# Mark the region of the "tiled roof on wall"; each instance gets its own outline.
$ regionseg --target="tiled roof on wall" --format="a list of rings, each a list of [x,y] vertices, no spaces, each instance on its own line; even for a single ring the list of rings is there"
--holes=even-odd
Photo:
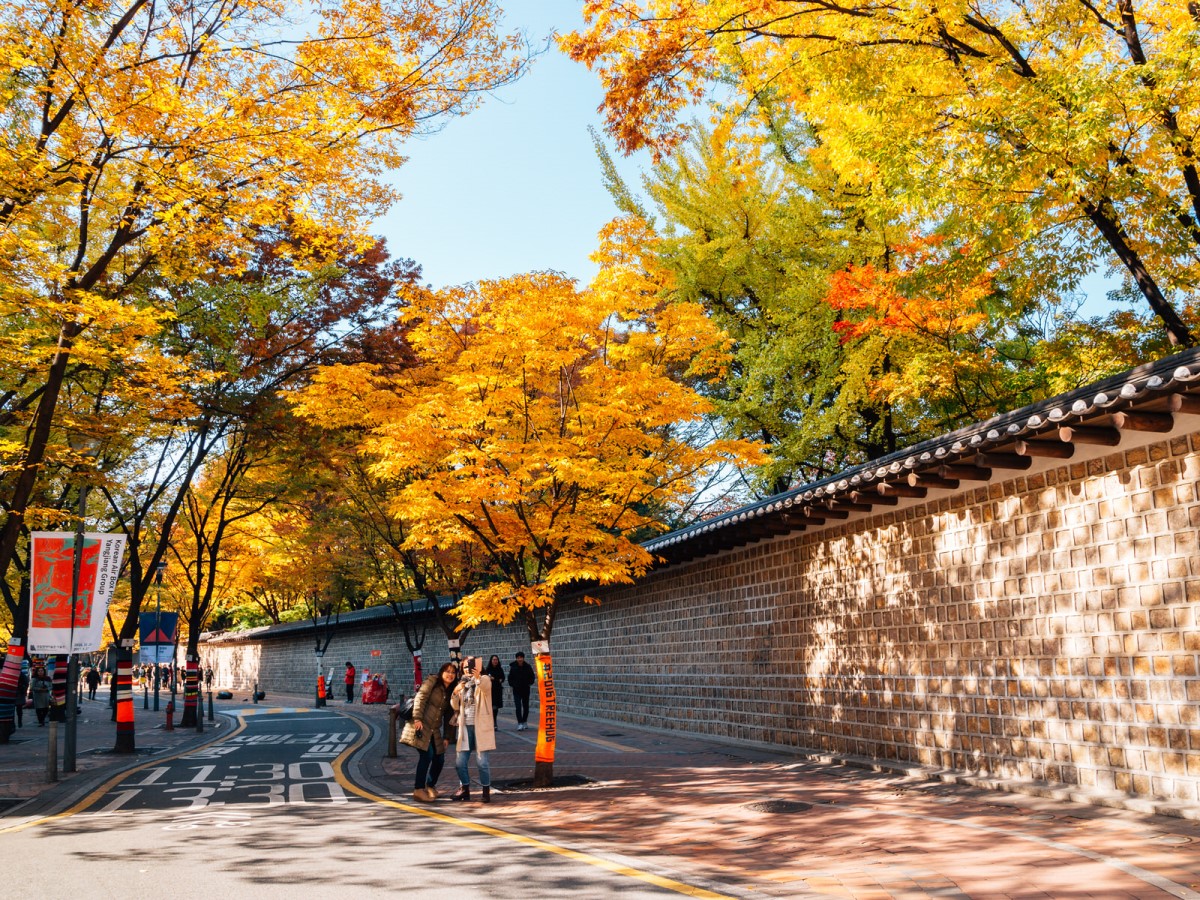
[[[889,506],[922,502],[930,490],[952,491],[993,480],[995,470],[1028,470],[1040,463],[1093,458],[1140,439],[1143,444],[1182,428],[1193,430],[1200,426],[1200,348],[1184,351],[1099,382],[960,429],[844,471],[648,541],[642,545],[669,565],[777,535],[823,526],[826,520],[841,520]],[[1191,426],[1180,424],[1181,416],[1191,420]]]

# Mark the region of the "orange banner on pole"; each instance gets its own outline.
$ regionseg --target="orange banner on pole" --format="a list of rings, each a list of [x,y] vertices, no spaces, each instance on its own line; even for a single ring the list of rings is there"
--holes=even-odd
[[[535,751],[535,762],[544,763],[553,763],[555,754],[556,726],[556,698],[554,686],[551,656],[547,653],[536,655],[535,662],[538,682],[540,706],[540,724]]]

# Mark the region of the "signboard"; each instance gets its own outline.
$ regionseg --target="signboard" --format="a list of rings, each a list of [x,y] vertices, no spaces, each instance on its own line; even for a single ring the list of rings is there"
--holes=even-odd
[[[371,657],[381,657],[383,651],[376,649],[370,651]]]
[[[171,644],[142,644],[139,649],[138,660],[140,664],[149,664],[170,665],[174,660],[175,645]]]
[[[126,541],[125,535],[90,533],[83,535],[81,561],[77,594],[72,596],[75,534],[67,532],[32,532],[31,537],[31,592],[29,646],[42,653],[79,653],[100,650],[104,623],[120,572]]]
[[[146,664],[166,664],[174,661],[178,632],[178,614],[173,612],[142,612],[139,616],[139,631],[140,643],[139,662]]]

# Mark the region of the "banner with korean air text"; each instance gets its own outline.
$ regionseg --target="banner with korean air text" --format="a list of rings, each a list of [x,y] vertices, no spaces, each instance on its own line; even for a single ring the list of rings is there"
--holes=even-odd
[[[31,537],[31,606],[28,645],[39,653],[79,653],[100,650],[103,640],[103,629],[109,605],[119,577],[126,543],[126,535],[93,533],[83,535],[78,591],[72,604],[72,590],[75,534],[67,532],[32,532]]]

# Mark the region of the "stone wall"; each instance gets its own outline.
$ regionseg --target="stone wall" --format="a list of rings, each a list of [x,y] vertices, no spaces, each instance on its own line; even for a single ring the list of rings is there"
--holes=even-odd
[[[1200,801],[1200,732],[1195,731],[1200,643],[1195,611],[1200,597],[1200,498],[1200,435],[1183,435],[1078,463],[1062,464],[809,532],[786,535],[658,571],[630,588],[605,593],[599,606],[568,602],[560,613],[553,638],[556,685],[563,711],[746,741],[923,764],[988,776],[1068,784],[1161,799]],[[222,649],[220,667],[237,665],[242,679],[257,665],[266,683],[312,670],[311,640],[285,653],[265,641],[258,661],[248,645]],[[384,630],[336,639],[330,650],[339,667],[349,657],[362,667],[368,648],[404,643]],[[466,649],[510,657],[527,643],[521,630],[475,632]],[[403,670],[403,653],[384,656],[385,668]]]
[[[315,633],[310,629],[293,628],[285,635],[273,634],[275,628],[245,639],[232,634],[202,643],[201,654],[204,664],[213,666],[214,686],[248,694],[256,684],[267,694],[267,700],[278,694],[315,695],[317,668]],[[321,661],[321,672],[327,677],[331,698],[344,699],[344,671],[347,660],[353,662],[360,678],[364,670],[386,675],[394,699],[414,693],[414,666],[402,629],[388,614],[369,624],[358,623],[337,627]],[[513,628],[501,629],[488,627],[469,633],[462,645],[464,655],[499,655],[506,669],[519,649],[531,659],[526,631]],[[423,675],[429,675],[450,659],[447,643],[433,618],[413,621],[415,635],[424,631],[422,650]],[[511,697],[505,692],[506,709],[511,708]],[[356,684],[355,697],[361,692]],[[530,705],[537,705],[535,696]]]

